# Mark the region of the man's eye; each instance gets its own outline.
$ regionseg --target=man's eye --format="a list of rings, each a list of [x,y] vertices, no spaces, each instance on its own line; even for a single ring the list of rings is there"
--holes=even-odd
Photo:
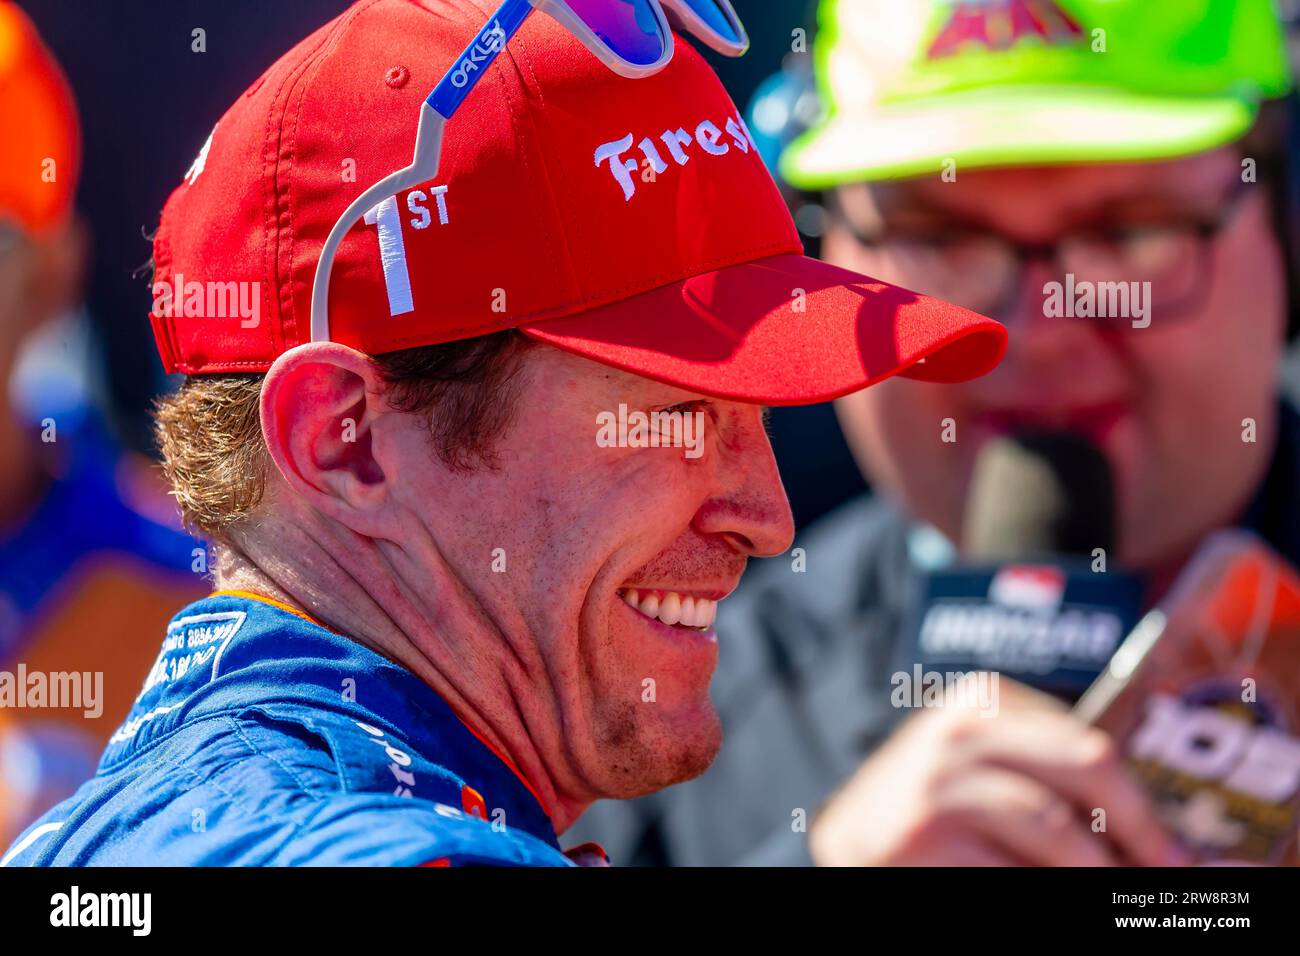
[[[703,410],[704,402],[696,400],[684,402],[661,409],[661,412],[670,414],[675,413],[689,414],[694,411]]]

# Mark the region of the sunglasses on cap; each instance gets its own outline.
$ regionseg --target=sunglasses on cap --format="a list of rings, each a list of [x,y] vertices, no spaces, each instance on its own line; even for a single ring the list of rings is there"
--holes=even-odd
[[[664,68],[673,57],[674,43],[668,20],[722,54],[739,57],[748,47],[748,35],[728,0],[505,0],[422,103],[412,164],[387,176],[360,194],[338,219],[325,241],[314,277],[311,304],[311,341],[329,341],[328,293],[334,257],[346,233],[380,203],[399,192],[434,178],[439,168],[442,138],[445,124],[535,8],[551,15],[615,73],[630,78],[644,78]]]

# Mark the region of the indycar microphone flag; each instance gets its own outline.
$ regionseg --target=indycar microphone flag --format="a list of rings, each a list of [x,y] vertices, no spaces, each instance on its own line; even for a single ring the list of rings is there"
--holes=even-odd
[[[934,571],[926,576],[914,641],[904,651],[908,658],[933,671],[994,671],[1070,701],[1077,699],[1097,677],[1139,618],[1143,586],[1140,577],[1117,570],[1097,575],[1085,562],[1065,562],[979,566]]]

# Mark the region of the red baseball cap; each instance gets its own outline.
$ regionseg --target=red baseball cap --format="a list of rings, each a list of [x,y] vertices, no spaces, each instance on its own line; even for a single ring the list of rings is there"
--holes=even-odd
[[[71,210],[78,176],[80,141],[76,111],[71,91],[60,67],[43,44],[29,18],[14,4],[0,0],[0,130],[4,134],[0,139],[0,219],[9,218],[27,232],[37,233],[65,219]]]
[[[701,393],[772,405],[825,401],[895,374],[947,382],[979,376],[996,365],[1006,345],[1003,326],[969,311],[804,257],[797,232],[739,114],[716,75],[684,40],[665,70],[644,80],[619,78],[548,16],[533,15],[447,126],[438,178],[384,203],[349,231],[336,256],[330,290],[330,338],[370,354],[463,339],[510,328],[581,356]],[[335,221],[361,190],[409,162],[422,100],[489,18],[489,10],[470,0],[362,0],[299,44],[266,72],[219,121],[183,182],[166,204],[155,242],[154,332],[167,370],[192,374],[265,371],[280,353],[310,339],[311,284],[322,244]]]

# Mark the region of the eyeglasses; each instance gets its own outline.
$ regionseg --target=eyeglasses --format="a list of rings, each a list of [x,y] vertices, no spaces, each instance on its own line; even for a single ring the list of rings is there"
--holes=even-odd
[[[1117,223],[1077,230],[1045,243],[1021,242],[999,233],[951,227],[934,234],[910,235],[902,232],[870,235],[840,208],[836,215],[873,260],[879,260],[891,276],[907,276],[917,290],[997,319],[1012,315],[1021,295],[1025,268],[1032,262],[1049,262],[1053,277],[1072,276],[1074,287],[1138,280],[1150,282],[1150,311],[1164,319],[1187,317],[1202,299],[1211,270],[1214,241],[1232,220],[1251,183],[1238,181],[1215,215],[1208,217],[1181,216],[1164,221],[1127,225]],[[1091,321],[1108,322],[1110,318],[1101,316]]]
[[[328,295],[332,266],[338,247],[349,230],[383,201],[403,190],[434,179],[439,167],[444,126],[534,9],[543,10],[559,22],[615,73],[635,79],[658,73],[671,59],[675,48],[668,19],[722,54],[739,57],[748,47],[748,35],[728,0],[505,0],[421,105],[412,164],[387,176],[360,194],[346,209],[325,240],[314,278],[311,305],[311,341],[329,341]]]

